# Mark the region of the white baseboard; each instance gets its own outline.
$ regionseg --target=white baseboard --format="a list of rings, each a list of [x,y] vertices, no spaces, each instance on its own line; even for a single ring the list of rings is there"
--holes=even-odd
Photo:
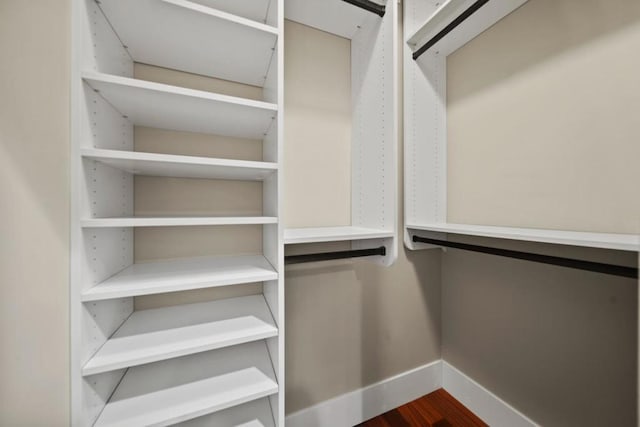
[[[439,360],[414,369],[361,389],[353,391],[289,415],[286,418],[286,427],[351,427],[418,398],[442,387],[442,372],[441,361]]]
[[[473,380],[445,361],[442,361],[442,383],[444,389],[481,419],[492,427],[534,427],[538,425],[485,388]]]
[[[537,427],[538,425],[485,388],[445,361],[438,360],[358,390],[353,391],[286,416],[286,427],[351,427],[441,388],[443,388],[480,418],[492,427]]]

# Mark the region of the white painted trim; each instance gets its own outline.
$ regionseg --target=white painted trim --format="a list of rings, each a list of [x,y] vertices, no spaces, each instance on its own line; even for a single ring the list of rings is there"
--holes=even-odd
[[[441,359],[433,362],[384,380],[375,384],[350,392],[286,416],[286,427],[350,427],[423,396],[442,387],[442,378]]]
[[[513,407],[445,361],[442,361],[442,380],[443,388],[464,405],[476,415],[492,427],[534,427],[538,425],[532,421]]]
[[[481,419],[493,427],[538,427],[536,423],[444,360],[438,360],[371,385],[342,395],[286,416],[286,427],[349,427],[363,422],[439,389],[443,388]]]

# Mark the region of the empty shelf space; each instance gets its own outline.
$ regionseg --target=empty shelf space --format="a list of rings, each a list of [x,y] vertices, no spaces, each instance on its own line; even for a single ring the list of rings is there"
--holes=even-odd
[[[136,125],[172,130],[214,134],[262,140],[272,124],[277,113],[277,108],[275,104],[208,92],[118,76],[94,72],[83,72],[83,79],[92,89],[96,91],[124,116]]]
[[[343,0],[287,0],[285,3],[285,18],[300,23],[349,39],[353,38],[363,22],[372,16],[379,18],[375,13],[360,6],[384,10],[385,2],[376,1],[356,0],[347,1]],[[361,4],[359,6],[353,3]]]
[[[278,386],[264,340],[251,343],[140,366],[129,369],[118,386],[96,422],[94,426],[125,426],[130,427],[156,425],[168,425],[184,421],[242,404],[277,393]]]
[[[321,242],[343,241],[371,239],[390,238],[394,235],[393,231],[389,231],[350,226],[344,226],[340,227],[297,228],[285,229],[285,244],[295,244]]]
[[[275,425],[270,404],[268,398],[263,398],[245,404],[191,420],[180,424],[183,427],[208,427],[212,426],[221,427],[274,427]]]
[[[223,217],[218,217],[121,217],[99,218],[84,219],[81,222],[83,228],[109,228],[132,227],[151,227],[172,226],[235,225],[272,224],[277,222],[277,217],[251,216],[241,216]]]
[[[134,264],[102,282],[84,291],[81,298],[84,302],[187,290],[275,280],[278,278],[278,274],[270,263],[262,255],[249,255],[247,256],[228,256],[191,258],[180,260]]]
[[[445,223],[439,224],[427,224],[421,225],[407,224],[405,228],[415,231],[424,231],[496,238],[578,246],[631,251],[638,251],[640,246],[640,235],[600,233],[523,228]]]
[[[263,2],[203,1],[171,0],[101,0],[100,7],[132,57],[134,61],[263,87],[273,56],[278,34],[277,28],[214,8],[233,3],[246,3],[243,7],[226,7],[230,11],[244,12],[249,16],[266,16],[267,8]]]
[[[272,337],[279,333],[263,295],[255,295],[209,302],[138,311],[134,312],[117,331],[83,367],[83,376],[91,375],[216,349]]]
[[[90,149],[86,148],[81,150],[82,156],[135,175],[160,176],[190,178],[239,180],[263,180],[277,170],[277,164],[264,162],[223,159],[161,154],[127,151],[98,149]]]

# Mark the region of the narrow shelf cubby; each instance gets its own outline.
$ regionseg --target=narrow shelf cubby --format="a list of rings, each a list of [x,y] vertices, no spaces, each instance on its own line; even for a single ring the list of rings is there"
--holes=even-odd
[[[348,74],[338,80],[350,79],[350,113],[351,117],[349,141],[351,157],[350,182],[339,185],[350,185],[350,225],[320,226],[316,223],[302,224],[296,220],[296,226],[285,229],[284,239],[286,244],[319,243],[342,241],[350,241],[353,250],[385,247],[385,255],[377,255],[366,258],[384,265],[391,265],[397,257],[397,188],[398,184],[397,153],[397,90],[398,86],[397,63],[397,3],[393,1],[345,0],[285,0],[285,17],[294,22],[349,40],[350,46],[350,57]],[[294,138],[289,135],[284,146],[294,145],[313,138],[319,130],[311,126],[303,131],[297,130]],[[315,99],[301,101],[306,115],[323,109],[323,105],[314,105]],[[323,177],[317,175],[304,177],[316,184],[323,181]],[[286,180],[296,180],[301,178],[285,172]],[[309,147],[309,152],[324,149],[316,146]],[[323,151],[322,157],[331,158],[329,154]],[[326,94],[317,98],[326,99]],[[318,126],[325,126],[318,120]]]

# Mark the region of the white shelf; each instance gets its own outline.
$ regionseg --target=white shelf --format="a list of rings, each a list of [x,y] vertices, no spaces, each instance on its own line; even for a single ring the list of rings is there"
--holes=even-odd
[[[226,10],[241,12],[257,17],[261,13],[264,20],[268,8],[256,1],[226,2],[171,0],[101,0],[100,7],[132,57],[134,61],[259,86],[263,86],[273,55],[278,33],[277,28],[219,10],[215,6],[234,3],[247,3],[244,7],[231,7]]]
[[[408,38],[407,43],[415,49],[420,47],[419,43],[426,41],[434,36],[456,18],[470,6],[474,3],[475,0],[447,0]]]
[[[94,72],[83,72],[83,80],[120,112],[136,125],[165,129],[224,135],[243,138],[262,139],[272,124],[277,113],[277,108],[275,104],[213,93],[124,77]]]
[[[438,50],[443,55],[448,55],[466,43],[527,1],[528,0],[491,0],[473,13],[443,38],[437,42]],[[407,38],[406,42],[414,52],[445,28],[476,2],[476,0],[447,0],[439,7]]]
[[[340,227],[297,228],[285,229],[285,244],[317,243],[322,242],[359,240],[371,239],[390,238],[394,236],[393,231],[389,231],[350,226],[344,226]]]
[[[273,427],[275,426],[270,404],[268,398],[263,398],[245,404],[181,423],[181,427],[209,427],[213,426],[218,427]]]
[[[134,264],[102,282],[82,292],[81,300],[85,302],[196,289],[275,280],[278,278],[278,274],[270,263],[261,255],[240,256],[200,257],[180,260]]]
[[[222,11],[249,19],[258,22],[266,22],[271,8],[278,8],[274,1],[270,0],[254,0],[248,1],[226,0],[190,0],[194,3],[197,3],[204,6]]]
[[[583,232],[520,228],[444,223],[442,224],[427,224],[423,225],[407,224],[406,228],[412,230],[420,230],[434,232],[447,233],[517,240],[578,246],[631,251],[638,251],[640,244],[640,236],[629,234],[616,234]]]
[[[138,311],[134,312],[117,331],[83,367],[83,376],[91,375],[216,349],[272,337],[278,335],[278,330],[262,295],[249,296],[209,302]]]
[[[256,342],[149,364],[129,369],[95,423],[95,427],[114,426],[165,426],[232,407],[277,393],[278,386],[264,341]]]
[[[277,223],[277,217],[261,217],[239,216],[231,217],[120,217],[84,219],[81,222],[83,228],[99,228],[142,227],[177,226],[228,225],[239,225],[270,224]]]
[[[277,164],[264,162],[210,158],[137,152],[116,150],[94,149],[81,149],[82,156],[135,175],[160,176],[190,178],[239,180],[263,180],[277,170]]]
[[[287,0],[285,3],[285,18],[297,22],[349,39],[352,39],[365,20],[379,17],[371,12],[354,5],[348,3],[343,0]],[[374,1],[374,3],[385,4],[385,2]]]

